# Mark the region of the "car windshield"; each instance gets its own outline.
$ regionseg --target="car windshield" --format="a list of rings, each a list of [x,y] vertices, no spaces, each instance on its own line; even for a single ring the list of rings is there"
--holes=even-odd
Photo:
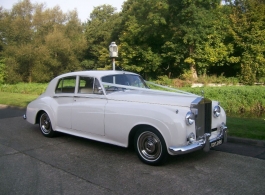
[[[116,75],[110,75],[102,77],[101,79],[105,84],[103,85],[106,91],[106,92],[110,92],[128,89],[125,87],[116,87],[115,84],[120,85],[136,87],[143,88],[148,88],[148,87],[144,81],[139,75],[129,74],[118,74]],[[109,83],[113,85],[108,85],[105,83]]]

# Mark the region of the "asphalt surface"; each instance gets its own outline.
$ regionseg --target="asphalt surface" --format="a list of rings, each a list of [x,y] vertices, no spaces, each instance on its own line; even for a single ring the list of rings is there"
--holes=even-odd
[[[200,151],[185,155],[170,157],[165,165],[156,167],[146,165],[140,162],[133,150],[93,141],[64,134],[54,138],[47,138],[41,135],[37,125],[32,125],[21,119],[26,109],[2,106],[0,104],[0,194],[105,194],[265,194],[265,144],[261,141],[229,138],[229,142],[213,149],[207,153]]]

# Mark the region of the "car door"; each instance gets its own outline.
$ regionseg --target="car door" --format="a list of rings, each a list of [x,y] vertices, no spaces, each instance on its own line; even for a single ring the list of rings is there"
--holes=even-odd
[[[76,76],[70,76],[59,79],[59,80],[56,87],[54,97],[53,97],[57,104],[56,107],[53,108],[55,111],[57,119],[57,127],[60,129],[71,129],[72,127],[71,121],[72,113],[72,105],[74,100],[76,81]]]
[[[78,131],[82,131],[82,133],[90,133],[98,135],[104,135],[104,112],[107,101],[105,97],[99,87],[100,87],[99,81],[93,77],[83,76],[79,76],[78,89],[76,93],[74,98],[74,102],[72,108],[72,128]]]

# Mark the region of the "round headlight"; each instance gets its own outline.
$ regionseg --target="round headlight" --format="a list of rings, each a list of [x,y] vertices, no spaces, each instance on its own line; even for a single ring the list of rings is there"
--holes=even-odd
[[[188,125],[192,125],[194,123],[195,119],[195,117],[193,113],[189,111],[186,115],[185,120],[186,120],[186,124]]]
[[[214,107],[213,112],[214,117],[219,117],[221,113],[221,109],[219,105],[218,105]]]

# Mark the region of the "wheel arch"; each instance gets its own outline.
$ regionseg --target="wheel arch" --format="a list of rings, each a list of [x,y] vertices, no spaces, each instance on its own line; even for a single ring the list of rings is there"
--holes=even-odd
[[[53,114],[48,111],[44,109],[42,109],[38,111],[35,118],[35,124],[39,124],[39,120],[42,113],[47,113],[51,121],[53,128],[55,127],[55,123],[53,122],[55,122],[53,116],[54,118]]]
[[[46,112],[47,114],[47,112],[43,110],[39,110],[36,115],[35,122],[35,124],[39,124],[39,120],[42,113]]]
[[[128,146],[129,148],[133,148],[134,144],[134,139],[135,135],[138,130],[148,128],[152,128],[158,132],[160,133],[166,143],[166,140],[162,133],[155,127],[151,125],[147,124],[139,124],[135,126],[131,129],[131,130],[129,134],[128,141]]]

